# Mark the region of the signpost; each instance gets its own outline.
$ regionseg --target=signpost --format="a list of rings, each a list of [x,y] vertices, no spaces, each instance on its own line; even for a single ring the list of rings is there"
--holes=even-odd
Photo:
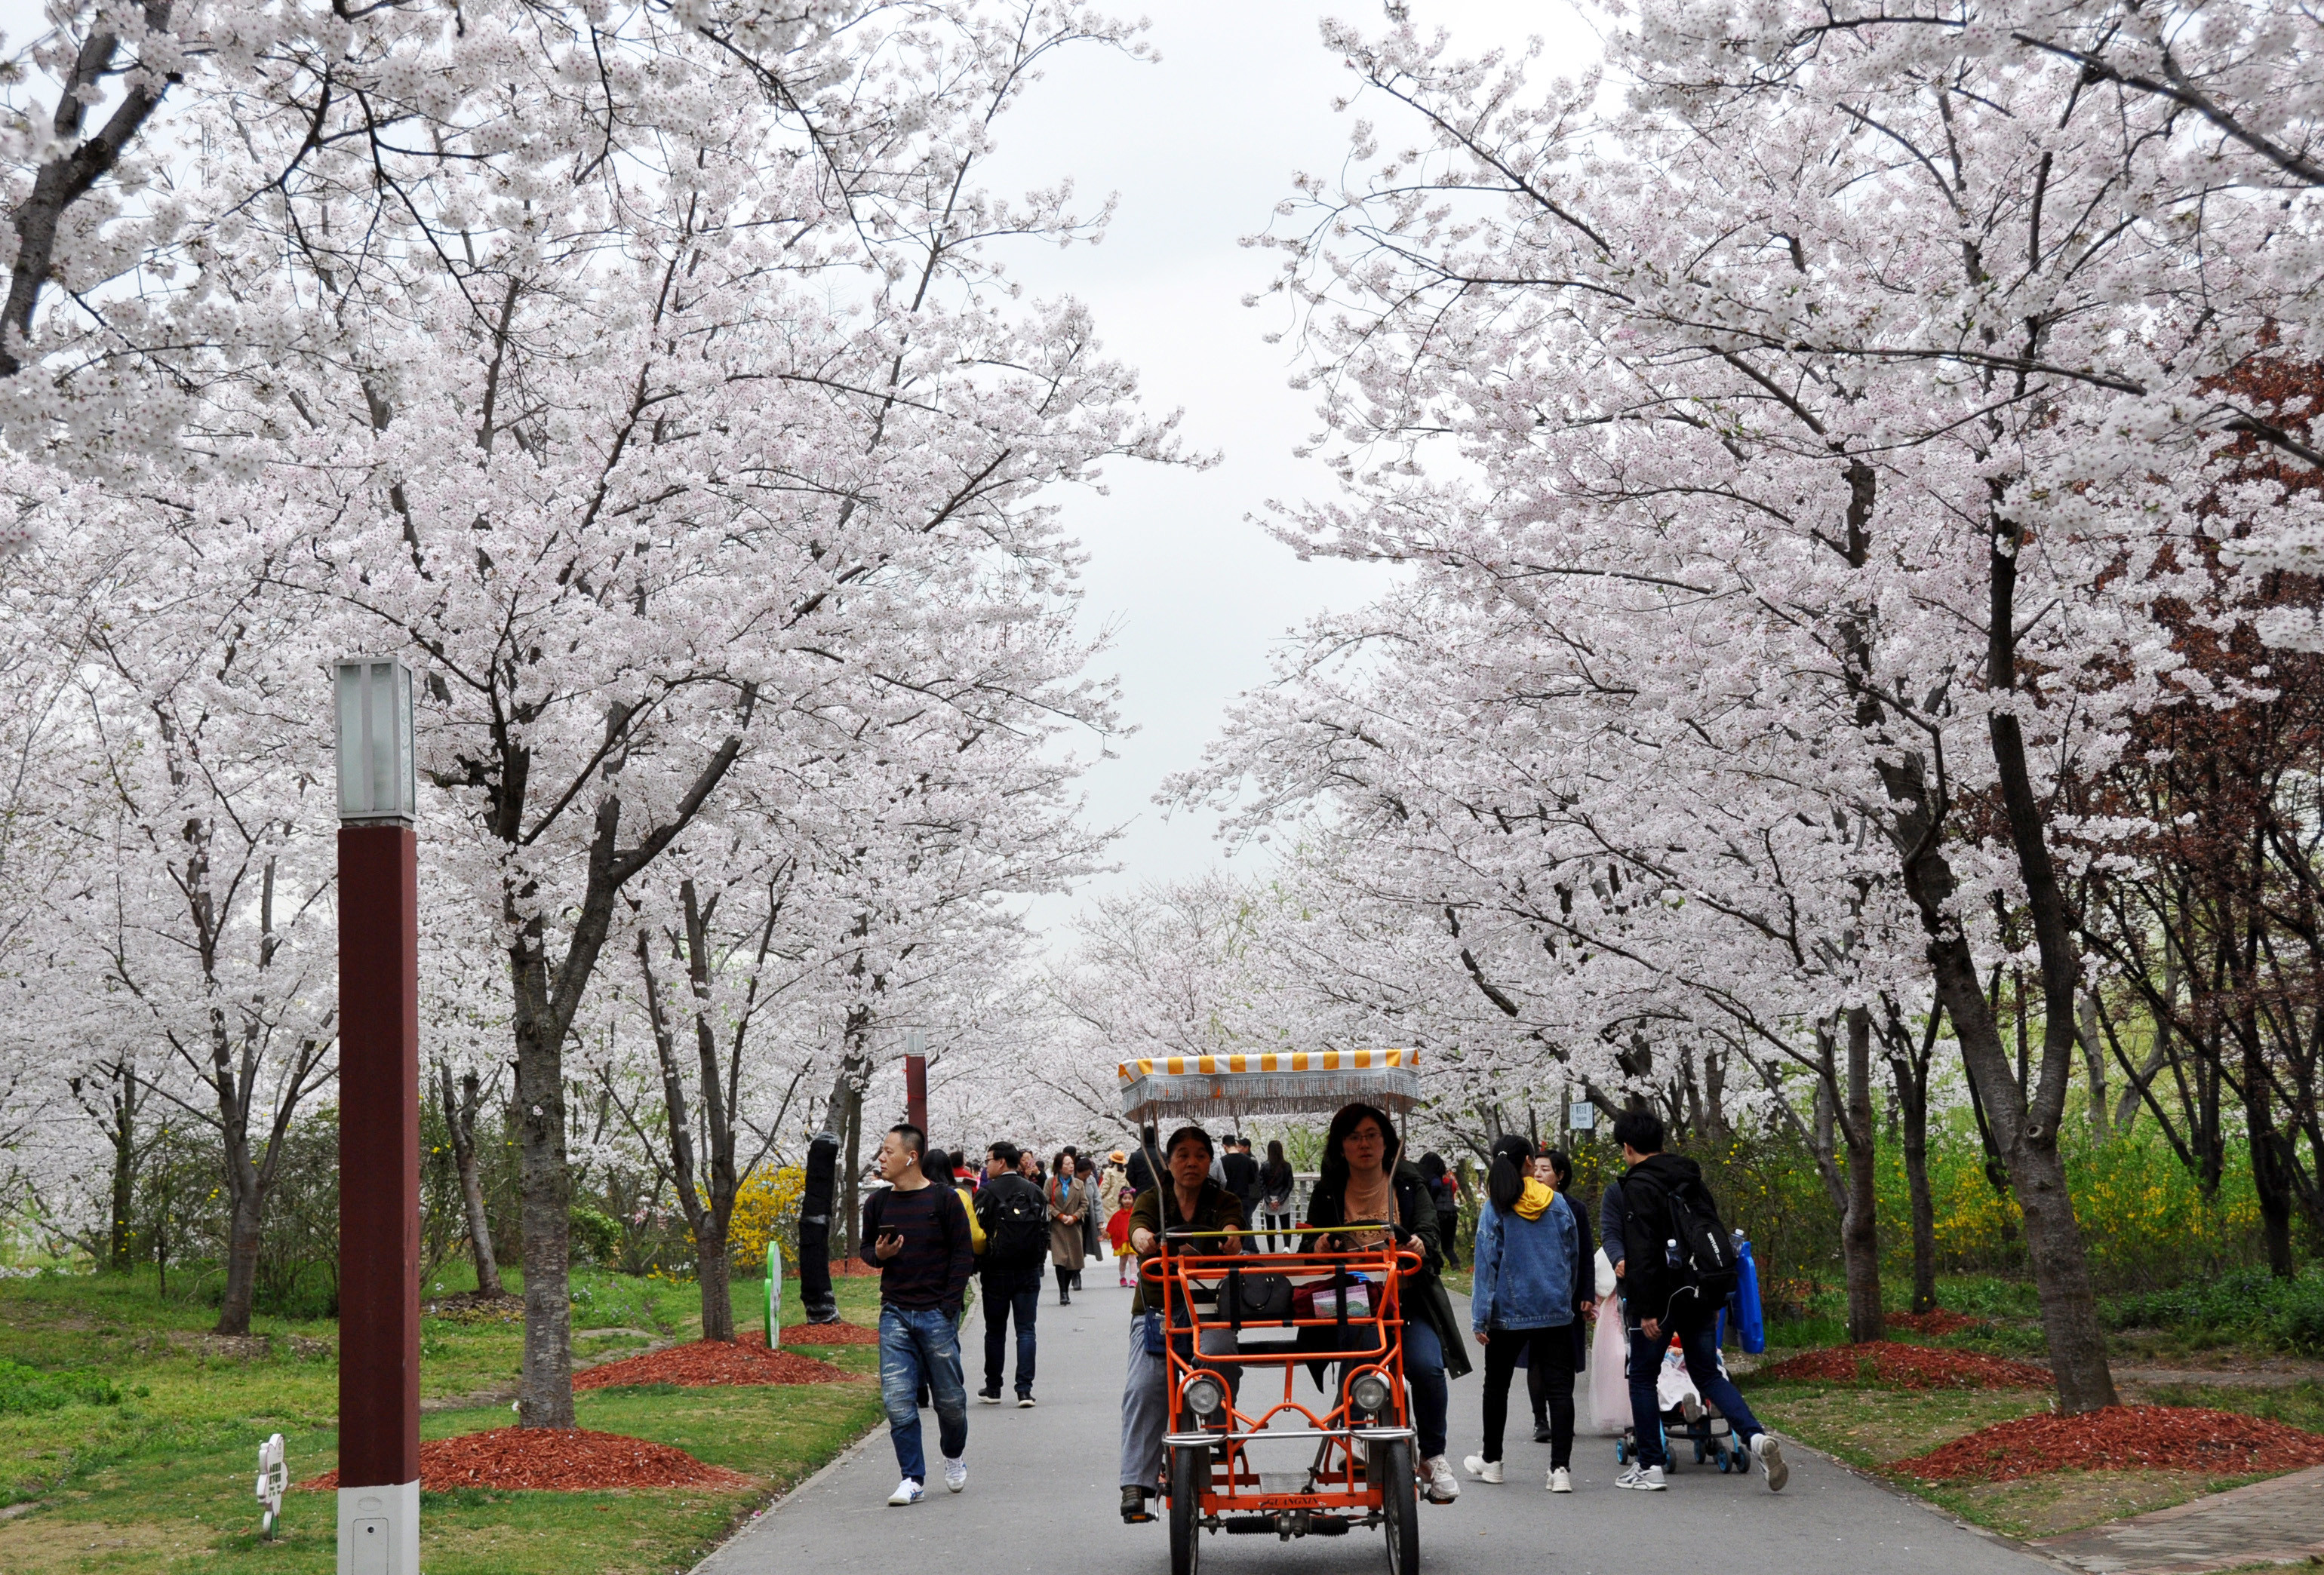
[[[351,656],[337,667],[340,1055],[340,1484],[337,1494],[337,1575],[419,1575],[420,1200],[416,847],[411,673],[399,659]]]

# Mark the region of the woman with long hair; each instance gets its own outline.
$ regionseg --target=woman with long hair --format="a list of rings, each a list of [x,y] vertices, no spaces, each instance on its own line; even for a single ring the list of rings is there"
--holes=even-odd
[[[1388,1114],[1370,1105],[1354,1102],[1336,1112],[1326,1137],[1318,1180],[1309,1203],[1308,1228],[1326,1234],[1327,1250],[1354,1250],[1390,1241],[1421,1246],[1423,1262],[1404,1278],[1399,1292],[1403,1325],[1403,1364],[1410,1387],[1421,1476],[1431,1501],[1448,1504],[1459,1496],[1459,1484],[1443,1452],[1447,1442],[1448,1379],[1471,1371],[1448,1295],[1441,1282],[1442,1256],[1434,1209],[1416,1165],[1400,1160],[1400,1144]]]
[[[1506,1134],[1496,1141],[1475,1239],[1471,1318],[1475,1339],[1486,1350],[1482,1453],[1466,1458],[1463,1469],[1488,1483],[1500,1483],[1509,1386],[1521,1353],[1546,1394],[1553,1461],[1545,1487],[1553,1493],[1571,1492],[1570,1465],[1574,1422],[1572,1331],[1581,1265],[1579,1232],[1572,1210],[1562,1197],[1530,1174],[1533,1147],[1523,1135]]]
[[[1537,1154],[1534,1174],[1554,1190],[1573,1212],[1579,1240],[1576,1259],[1574,1317],[1569,1328],[1573,1354],[1572,1370],[1577,1376],[1585,1371],[1591,1341],[1590,1327],[1597,1307],[1594,1266],[1597,1246],[1589,1210],[1572,1197],[1573,1165],[1570,1157],[1560,1150],[1545,1150]],[[1554,1434],[1546,1411],[1547,1391],[1546,1373],[1528,1364],[1527,1387],[1534,1422],[1536,1442],[1552,1442]]]
[[[1296,1178],[1279,1139],[1269,1139],[1267,1158],[1260,1169],[1262,1250],[1290,1250],[1289,1232],[1292,1222],[1292,1198]]]

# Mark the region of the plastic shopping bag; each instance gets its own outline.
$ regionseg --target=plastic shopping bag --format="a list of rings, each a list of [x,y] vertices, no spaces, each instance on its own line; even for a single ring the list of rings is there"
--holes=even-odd
[[[1618,1436],[1629,1425],[1631,1414],[1626,1372],[1627,1346],[1618,1304],[1609,1302],[1601,1304],[1588,1364],[1588,1395],[1591,1432],[1606,1436]]]

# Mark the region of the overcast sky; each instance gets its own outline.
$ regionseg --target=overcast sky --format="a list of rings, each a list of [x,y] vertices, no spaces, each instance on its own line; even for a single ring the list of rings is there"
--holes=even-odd
[[[1140,369],[1149,406],[1185,409],[1189,447],[1223,452],[1223,463],[1201,474],[1117,465],[1108,496],[1069,495],[1066,518],[1088,548],[1087,619],[1116,632],[1114,648],[1099,666],[1121,677],[1125,718],[1139,729],[1086,778],[1093,820],[1128,826],[1114,855],[1124,868],[1083,893],[1197,873],[1220,856],[1211,816],[1165,818],[1151,798],[1167,774],[1194,765],[1235,695],[1267,679],[1269,648],[1315,611],[1360,605],[1387,585],[1386,569],[1298,560],[1252,521],[1268,500],[1328,496],[1333,483],[1320,465],[1294,458],[1293,447],[1315,429],[1312,399],[1288,388],[1291,348],[1263,342],[1281,320],[1279,302],[1245,309],[1240,298],[1266,285],[1277,254],[1241,248],[1239,238],[1264,227],[1295,172],[1338,170],[1355,114],[1388,119],[1378,103],[1340,115],[1331,106],[1355,80],[1318,42],[1317,19],[1328,14],[1378,26],[1379,5],[1283,0],[1165,0],[1149,33],[1163,60],[1146,66],[1090,51],[1064,57],[1003,126],[995,188],[1030,186],[1068,171],[1092,206],[1107,191],[1120,193],[1118,217],[1102,245],[1017,259],[1014,272],[1042,293],[1066,289],[1092,305],[1109,351]],[[1417,22],[1449,26],[1464,52],[1547,38],[1546,75],[1572,72],[1596,50],[1571,11],[1555,0],[1410,0]],[[1079,899],[1037,904],[1035,922],[1052,926],[1069,918]]]

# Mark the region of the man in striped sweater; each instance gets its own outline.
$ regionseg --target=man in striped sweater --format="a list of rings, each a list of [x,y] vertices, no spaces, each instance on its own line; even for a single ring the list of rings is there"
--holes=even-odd
[[[964,1289],[974,1263],[971,1231],[963,1205],[954,1187],[933,1184],[921,1167],[926,1135],[916,1126],[899,1123],[883,1138],[878,1163],[890,1187],[872,1195],[864,1205],[862,1257],[882,1274],[879,1349],[881,1393],[901,1477],[888,1503],[898,1507],[919,1503],[925,1493],[926,1467],[917,1394],[925,1383],[936,1413],[946,1488],[956,1494],[966,1487],[967,1398],[955,1328]]]

